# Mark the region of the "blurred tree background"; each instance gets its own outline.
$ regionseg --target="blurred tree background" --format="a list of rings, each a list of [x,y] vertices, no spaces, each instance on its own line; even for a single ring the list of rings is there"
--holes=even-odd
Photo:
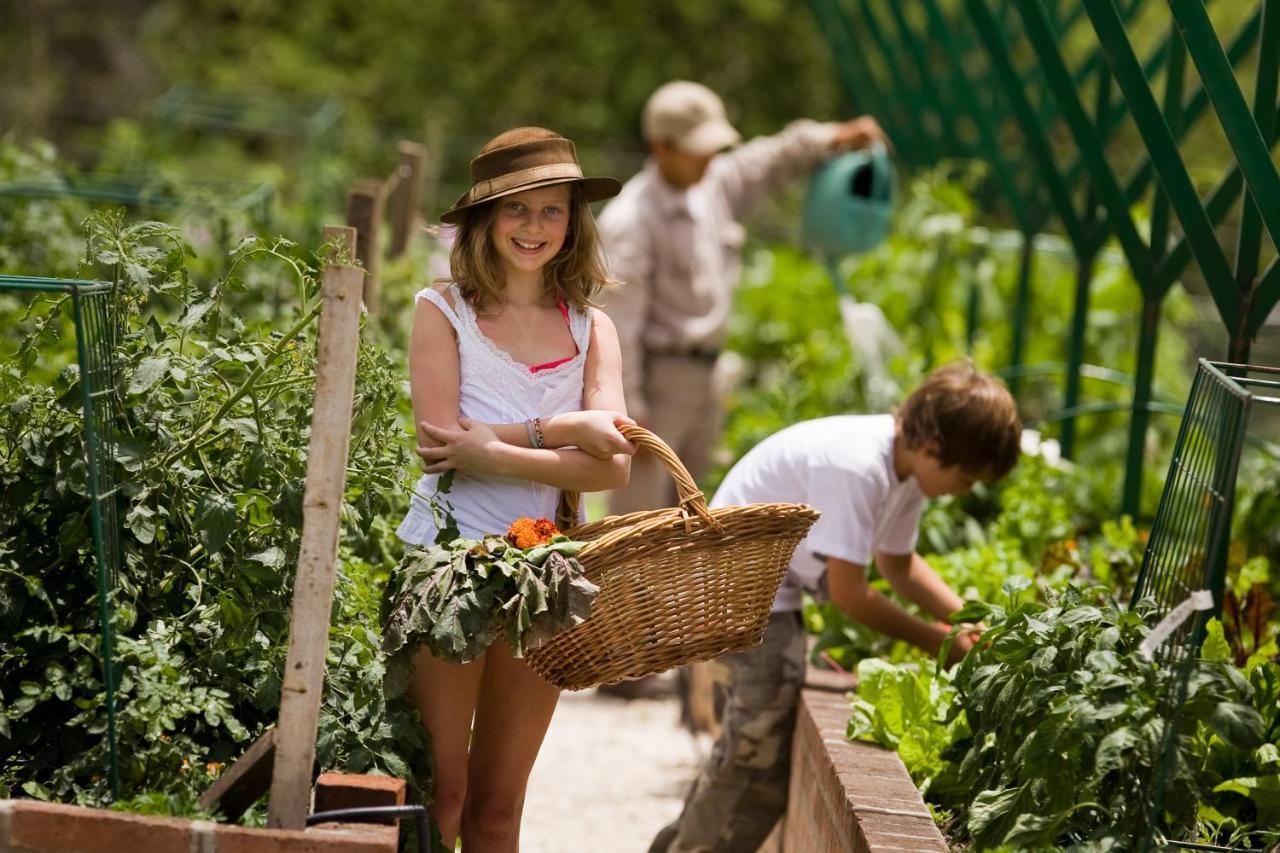
[[[286,93],[301,99],[334,99],[345,112],[336,144],[353,172],[382,172],[386,166],[385,139],[428,139],[436,143],[442,184],[436,206],[444,205],[461,186],[468,159],[485,139],[508,127],[531,123],[551,127],[576,140],[585,166],[627,175],[639,165],[644,151],[639,132],[641,108],[654,88],[673,77],[698,80],[721,92],[735,121],[746,135],[771,132],[795,117],[836,118],[845,115],[826,45],[806,7],[781,0],[660,0],[649,2],[554,0],[537,4],[510,0],[327,0],[303,3],[263,0],[127,0],[109,3],[74,0],[18,0],[0,5],[0,124],[53,140],[63,152],[90,166],[102,153],[94,129],[125,116],[143,122],[136,136],[165,132],[146,124],[148,103],[176,84],[208,91]]]

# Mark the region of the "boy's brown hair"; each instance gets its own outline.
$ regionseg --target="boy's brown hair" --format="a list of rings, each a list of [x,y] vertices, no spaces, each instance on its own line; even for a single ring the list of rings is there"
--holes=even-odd
[[[981,372],[969,361],[950,364],[933,371],[895,413],[908,448],[915,450],[930,444],[936,444],[938,462],[945,467],[957,465],[966,473],[988,482],[1000,479],[1012,470],[1019,456],[1022,426],[1014,401],[1005,386],[996,378]]]

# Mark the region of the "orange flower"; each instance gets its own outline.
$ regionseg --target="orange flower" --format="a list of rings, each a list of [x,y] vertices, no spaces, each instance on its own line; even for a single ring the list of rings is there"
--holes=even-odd
[[[552,521],[544,518],[535,520],[527,517],[521,517],[512,523],[505,537],[507,541],[517,548],[526,549],[535,547],[549,542],[552,538],[560,533]]]

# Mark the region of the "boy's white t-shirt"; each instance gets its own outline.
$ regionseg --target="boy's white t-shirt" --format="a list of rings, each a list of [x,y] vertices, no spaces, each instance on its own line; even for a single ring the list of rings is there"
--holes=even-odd
[[[831,416],[799,423],[770,436],[747,453],[729,472],[711,500],[712,507],[781,502],[808,504],[822,513],[797,548],[773,606],[773,612],[799,610],[802,590],[816,590],[825,571],[825,556],[867,566],[875,553],[908,554],[915,550],[924,497],[914,476],[900,481],[893,467],[895,420],[892,415]]]

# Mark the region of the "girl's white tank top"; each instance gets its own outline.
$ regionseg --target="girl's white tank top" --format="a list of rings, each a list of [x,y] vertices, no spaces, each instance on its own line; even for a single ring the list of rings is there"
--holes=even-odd
[[[533,372],[496,346],[478,327],[474,310],[462,297],[455,283],[447,286],[448,297],[431,287],[420,290],[414,299],[427,299],[439,308],[456,332],[460,365],[460,415],[486,423],[517,423],[583,409],[583,369],[590,341],[592,320],[590,312],[569,308],[569,328],[579,351],[573,358],[557,366]],[[554,518],[559,491],[556,487],[532,481],[492,476],[474,476],[458,474],[443,501],[449,505],[462,536],[475,539],[487,534],[503,534],[518,517]],[[439,475],[425,474],[417,481],[407,515],[397,529],[397,535],[409,544],[427,545],[433,543],[437,530],[427,499],[435,494]]]

